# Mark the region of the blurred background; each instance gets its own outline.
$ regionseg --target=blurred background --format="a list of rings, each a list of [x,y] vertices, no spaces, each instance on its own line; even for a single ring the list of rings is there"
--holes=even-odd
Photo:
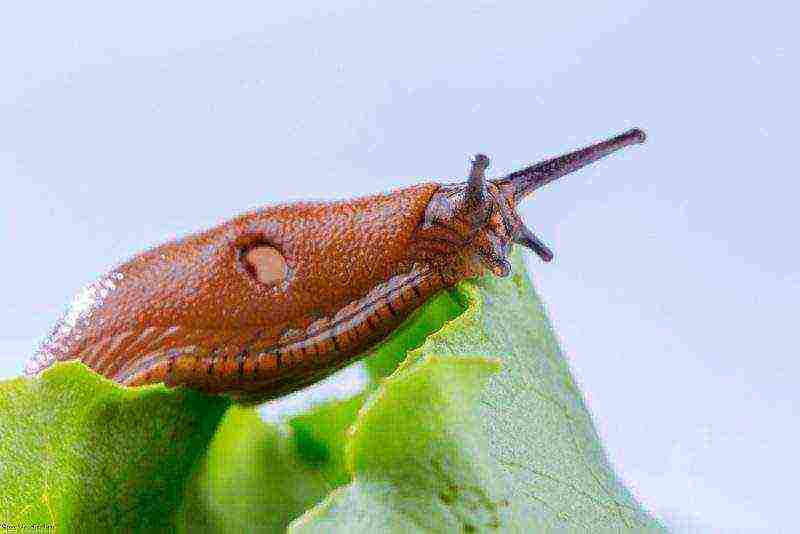
[[[124,7],[77,1],[44,7],[35,2],[6,5],[0,18],[0,270],[0,379],[18,375],[37,338],[47,331],[79,287],[140,250],[267,203],[308,198],[327,199],[374,193],[427,180],[461,180],[472,152],[488,152],[496,175],[639,125],[649,132],[649,143],[626,150],[544,190],[521,207],[524,220],[550,243],[557,256],[552,264],[528,261],[614,466],[642,503],[677,532],[790,532],[795,523],[800,389],[796,324],[800,310],[799,183],[795,164],[798,81],[797,8],[784,1],[734,4],[644,1],[532,3],[452,2],[356,3],[228,3],[224,9],[191,2],[146,2]]]

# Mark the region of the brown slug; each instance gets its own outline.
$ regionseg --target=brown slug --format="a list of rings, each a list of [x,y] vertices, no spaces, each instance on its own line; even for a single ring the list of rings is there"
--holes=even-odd
[[[511,271],[507,256],[513,242],[528,248],[546,262],[553,258],[547,246],[523,224],[514,207],[528,194],[559,177],[575,171],[625,146],[645,141],[644,131],[633,129],[615,137],[492,180],[484,178],[489,159],[481,153],[473,158],[468,180],[454,184],[427,183],[369,197],[331,202],[303,202],[274,205],[248,213],[208,230],[160,246],[140,254],[84,288],[26,366],[27,374],[37,374],[57,361],[78,359],[104,376],[128,387],[161,382],[169,386],[181,385],[211,394],[227,394],[242,402],[255,402],[280,396],[321,379],[367,353],[436,292],[488,270],[500,277]]]

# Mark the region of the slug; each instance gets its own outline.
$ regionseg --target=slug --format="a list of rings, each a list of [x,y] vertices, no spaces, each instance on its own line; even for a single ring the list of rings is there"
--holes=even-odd
[[[554,257],[550,250],[521,220],[514,207],[533,191],[626,146],[644,142],[645,132],[635,128],[615,137],[492,180],[484,176],[490,160],[480,153],[473,158],[467,181],[454,184],[427,183],[359,199],[330,202],[300,202],[270,206],[240,216],[211,229],[157,247],[136,256],[83,289],[26,365],[26,374],[36,375],[57,361],[77,359],[104,376],[129,387],[161,382],[170,387],[184,386],[210,394],[226,394],[241,402],[260,402],[291,392],[326,376],[367,353],[435,293],[488,270],[497,276],[507,276],[511,270],[507,256],[513,242],[529,249],[546,262]]]

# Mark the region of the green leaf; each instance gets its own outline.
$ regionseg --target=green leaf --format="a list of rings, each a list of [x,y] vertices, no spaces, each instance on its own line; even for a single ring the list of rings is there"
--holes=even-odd
[[[334,401],[315,408],[307,413],[298,415],[290,419],[289,424],[293,431],[298,454],[310,465],[316,466],[332,487],[337,487],[350,482],[350,474],[346,466],[345,453],[345,445],[347,441],[347,431],[355,420],[358,412],[367,397],[367,393],[342,401]]]
[[[497,361],[475,358],[466,359],[444,358],[430,356],[413,369],[389,380],[363,410],[348,442],[348,457],[356,477],[353,483],[337,492],[317,509],[315,519],[300,519],[296,531],[352,532],[353,527],[368,532],[431,530],[451,532],[468,531],[480,525],[498,528],[507,505],[488,467],[491,461],[485,437],[474,430],[479,423],[473,406],[486,379],[498,369]]]
[[[183,532],[237,533],[242,532],[285,532],[287,524],[323,499],[334,487],[350,482],[350,476],[344,465],[345,434],[364,400],[364,394],[351,399],[325,404],[292,419],[286,425],[262,422],[256,409],[236,406],[229,410],[187,489],[187,493],[178,521]]]
[[[59,363],[36,378],[18,378],[0,383],[0,511],[2,522],[13,526],[52,525],[62,532],[128,530],[173,530],[174,511],[181,500],[185,482],[198,455],[203,452],[230,401],[220,397],[210,397],[186,390],[169,390],[160,385],[134,389],[123,388],[90,371],[81,362]]]
[[[415,311],[391,336],[382,343],[364,360],[371,377],[376,380],[389,376],[406,357],[408,351],[417,348],[423,344],[429,335],[439,330],[448,322],[459,315],[464,311],[463,303],[455,299],[453,294],[447,291],[442,291],[427,301],[424,306]]]
[[[451,295],[468,310],[427,339],[373,395],[362,409],[352,430],[346,453],[354,481],[330,494],[325,501],[291,524],[293,532],[480,531],[495,530],[525,532],[576,531],[663,531],[663,527],[640,507],[614,474],[603,451],[589,415],[520,258],[515,254],[514,276],[508,279],[489,278],[460,284]],[[486,380],[493,364],[486,357],[500,357],[503,370]]]
[[[283,532],[288,523],[322,498],[333,488],[317,465],[300,454],[291,430],[287,426],[264,423],[255,408],[234,406],[229,410],[187,490],[186,500],[178,518],[183,532]]]
[[[281,424],[265,424],[251,408],[229,407],[227,399],[159,386],[124,389],[94,374],[80,363],[58,364],[37,379],[22,378],[0,383],[0,520],[11,525],[56,525],[60,531],[126,530],[208,532],[282,532],[294,518],[291,529],[298,532],[537,531],[664,531],[635,501],[610,468],[590,418],[519,257],[515,254],[515,275],[508,279],[485,278],[439,294],[403,325],[366,361],[374,382],[361,396],[320,405]]]

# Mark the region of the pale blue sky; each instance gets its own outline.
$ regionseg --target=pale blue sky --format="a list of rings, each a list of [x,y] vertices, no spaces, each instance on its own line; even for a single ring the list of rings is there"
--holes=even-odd
[[[227,3],[223,9],[190,2],[146,2],[124,7],[82,2],[43,7],[30,2],[6,6],[0,19],[0,202],[2,262],[0,325],[0,377],[17,374],[35,338],[45,333],[75,290],[135,252],[266,203],[299,198],[334,198],[376,192],[429,179],[458,179],[465,174],[468,154],[481,150],[491,155],[498,174],[638,125],[649,131],[649,141],[552,186],[523,206],[523,217],[557,252],[554,263],[529,262],[617,471],[646,505],[674,523],[727,532],[789,532],[794,526],[800,396],[796,324],[800,307],[799,186],[796,160],[798,13],[787,1],[756,4],[624,1],[570,2],[547,7],[530,3],[454,2],[385,4],[346,2],[322,9],[307,1],[277,8],[274,3]]]

